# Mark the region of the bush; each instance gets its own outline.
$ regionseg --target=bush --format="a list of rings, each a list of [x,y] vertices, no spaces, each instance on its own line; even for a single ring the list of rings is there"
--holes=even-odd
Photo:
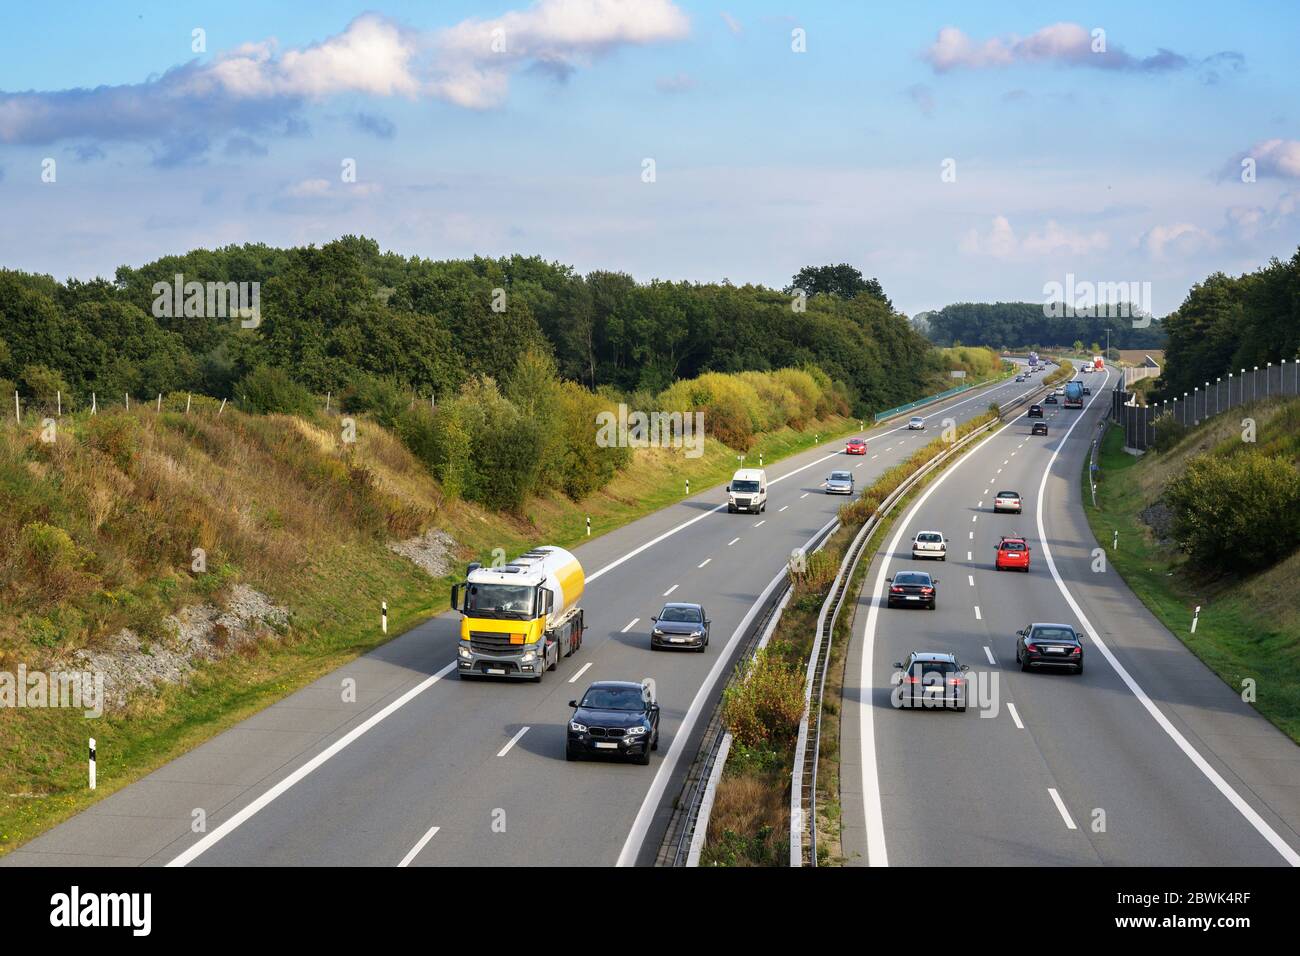
[[[795,739],[803,710],[803,674],[798,665],[778,659],[768,647],[756,653],[748,674],[727,688],[723,697],[723,721],[738,743],[750,748],[774,749],[783,747]]]
[[[53,409],[61,399],[64,410],[70,410],[72,406],[71,400],[70,387],[59,372],[42,365],[29,365],[24,367],[20,375],[21,391],[37,405]]]
[[[1169,483],[1164,498],[1173,513],[1174,536],[1196,565],[1204,569],[1219,572],[1240,568],[1254,570],[1268,567],[1292,553],[1300,544],[1300,468],[1281,457],[1269,457],[1254,450],[1225,459],[1214,456],[1194,458],[1185,471]]]
[[[140,439],[140,422],[125,410],[98,414],[89,418],[85,424],[87,445],[111,459],[123,472],[130,473],[139,447]]]
[[[1167,413],[1157,417],[1153,422],[1154,436],[1151,447],[1158,452],[1167,452],[1179,444],[1189,431],[1188,427],[1181,422],[1171,414]]]
[[[235,387],[235,395],[245,410],[264,414],[277,413],[307,415],[313,410],[315,402],[310,392],[303,386],[292,379],[281,368],[259,365],[246,375]]]
[[[377,376],[367,374],[359,377],[342,397],[341,407],[344,412],[352,413],[369,412],[384,428],[393,428],[402,414],[410,407],[410,401],[395,381]]]

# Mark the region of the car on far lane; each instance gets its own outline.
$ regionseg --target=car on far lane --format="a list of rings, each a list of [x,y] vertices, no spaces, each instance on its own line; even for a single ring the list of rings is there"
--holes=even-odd
[[[654,681],[630,682],[613,680],[593,682],[580,700],[568,701],[573,712],[567,726],[566,760],[572,761],[588,755],[601,755],[630,757],[643,766],[650,764],[650,752],[659,748],[660,705],[655,698]]]
[[[1028,410],[1027,415],[1028,418],[1042,418],[1044,414],[1044,411],[1041,405],[1032,403]]]
[[[934,611],[936,604],[938,579],[932,579],[928,572],[916,571],[900,571],[888,579],[890,586],[887,598],[887,608],[910,605],[923,606]]]
[[[1018,535],[1013,536],[1003,536],[995,549],[995,570],[1022,570],[1027,573],[1030,569],[1031,551],[1026,540]]]
[[[1060,404],[1055,394],[1048,394],[1044,400],[1044,404]]]
[[[1083,395],[1090,395],[1091,391],[1090,387],[1085,385],[1082,389]]]
[[[1065,389],[1064,385],[1058,385],[1055,389],[1054,394],[1059,396],[1065,394]]]
[[[1015,381],[1018,383],[1023,383],[1026,379],[1026,374],[1021,374],[1016,376]]]
[[[854,494],[854,477],[850,471],[838,470],[831,472],[824,483],[826,494]]]
[[[965,712],[967,703],[967,674],[969,666],[960,663],[954,654],[935,652],[912,652],[906,662],[895,662],[894,687],[890,697],[895,707],[908,709],[921,708],[951,708]]]
[[[1034,422],[1031,428],[1031,436],[1044,435],[1048,435],[1048,425],[1045,421]]]
[[[710,621],[701,605],[695,603],[671,602],[666,604],[657,616],[652,617],[651,650],[657,650],[662,647],[688,648],[704,653],[708,645]]]
[[[909,419],[908,428],[910,430],[926,430],[925,419],[921,416],[913,416]]]
[[[1019,515],[1022,511],[1022,503],[1020,493],[1013,491],[1000,490],[995,495],[993,509],[995,513],[1011,512]]]
[[[865,455],[867,450],[867,443],[861,438],[852,438],[846,444],[845,453],[849,455]]]
[[[911,546],[912,559],[931,558],[936,558],[941,561],[946,561],[947,540],[942,533],[934,531],[921,531],[913,538]]]
[[[1016,662],[1020,664],[1022,672],[1037,668],[1071,668],[1075,674],[1082,674],[1084,665],[1082,640],[1075,629],[1068,624],[1048,623],[1032,623],[1017,632]]]

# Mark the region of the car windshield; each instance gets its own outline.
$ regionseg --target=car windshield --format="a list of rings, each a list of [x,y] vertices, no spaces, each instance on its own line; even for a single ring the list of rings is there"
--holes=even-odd
[[[938,543],[943,539],[939,533],[922,533],[917,535],[917,539],[919,542],[930,543]]]
[[[482,616],[499,616],[526,619],[531,618],[535,592],[533,587],[526,585],[520,585],[488,583],[486,584],[470,584],[467,589],[466,602],[466,610]]]
[[[1076,636],[1071,628],[1061,627],[1039,627],[1032,630],[1032,639],[1040,641],[1055,641],[1076,642]]]
[[[669,605],[664,608],[658,618],[662,622],[698,623],[702,621],[702,617],[700,609],[694,607],[678,606]]]
[[[895,575],[893,583],[897,585],[930,585],[931,581],[929,575],[922,572],[905,572]]]
[[[641,711],[643,707],[642,692],[638,687],[594,687],[588,690],[581,703],[581,707],[593,709],[625,711]]]
[[[914,417],[909,420],[913,424],[922,424],[924,421],[924,419],[918,416],[919,417]]]
[[[750,493],[759,491],[759,482],[754,480],[737,480],[732,482],[732,492],[739,492]]]
[[[851,477],[849,473],[845,471],[838,471],[831,473],[830,480],[835,481],[848,481]]]

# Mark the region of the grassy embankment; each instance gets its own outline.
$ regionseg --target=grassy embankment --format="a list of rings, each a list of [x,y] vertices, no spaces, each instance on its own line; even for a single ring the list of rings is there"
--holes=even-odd
[[[1108,560],[1144,605],[1238,694],[1245,679],[1254,679],[1258,690],[1256,710],[1300,743],[1300,551],[1254,575],[1209,577],[1195,569],[1172,541],[1159,539],[1142,515],[1159,500],[1170,480],[1181,474],[1194,457],[1206,455],[1228,457],[1243,448],[1241,418],[1254,417],[1258,428],[1255,448],[1300,462],[1300,401],[1281,402],[1274,400],[1218,417],[1193,430],[1166,452],[1151,452],[1139,458],[1123,452],[1123,431],[1112,426],[1105,434],[1099,452],[1098,508],[1085,507],[1095,537],[1106,550]],[[1202,607],[1195,635],[1189,632],[1194,607]],[[1089,501],[1087,463],[1081,479],[1084,501]],[[1111,550],[1114,531],[1119,530],[1119,550]]]
[[[64,416],[55,443],[41,442],[37,426],[0,425],[0,595],[0,671],[74,669],[76,650],[97,648],[108,635],[128,626],[150,643],[169,640],[162,619],[178,607],[221,599],[235,582],[248,583],[292,611],[289,631],[198,669],[188,684],[137,694],[126,709],[90,721],[67,709],[23,709],[7,712],[0,724],[0,854],[92,802],[84,783],[86,737],[97,737],[99,799],[260,709],[447,607],[449,577],[435,581],[386,545],[436,527],[455,537],[454,571],[500,547],[510,556],[542,542],[573,546],[584,540],[587,515],[598,535],[682,498],[687,477],[697,491],[727,479],[737,464],[735,451],[709,440],[701,457],[687,460],[681,450],[641,449],[609,485],[578,503],[556,493],[530,499],[519,516],[495,513],[461,500],[446,500],[430,473],[392,434],[362,418],[350,451],[340,442],[336,419],[249,415],[203,406],[188,415],[149,407]],[[745,460],[771,463],[832,437],[858,431],[858,421],[837,417],[758,435]],[[196,546],[207,551],[207,573],[192,573],[191,554]],[[379,631],[379,605],[389,602],[389,637]]]

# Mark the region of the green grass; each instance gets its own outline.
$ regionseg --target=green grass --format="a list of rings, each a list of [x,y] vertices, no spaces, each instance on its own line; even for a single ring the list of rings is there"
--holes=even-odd
[[[1232,577],[1208,580],[1193,574],[1182,554],[1173,546],[1158,541],[1139,516],[1155,499],[1164,479],[1178,464],[1152,452],[1140,459],[1123,451],[1123,430],[1112,426],[1105,434],[1099,452],[1098,508],[1090,505],[1087,462],[1082,473],[1082,493],[1088,519],[1096,540],[1105,548],[1108,562],[1149,610],[1238,695],[1247,679],[1255,680],[1257,689],[1256,710],[1294,740],[1300,743],[1300,595],[1296,587],[1300,555],[1295,555],[1269,570],[1245,579]],[[1240,441],[1223,446],[1202,428],[1169,453],[1181,459],[1219,445],[1221,454],[1233,451]],[[1195,635],[1189,630],[1195,606],[1202,606]],[[1300,405],[1292,402],[1293,409],[1280,416],[1279,425],[1286,425]],[[1261,444],[1278,440],[1261,424]],[[1119,531],[1119,549],[1112,550],[1113,533]]]

